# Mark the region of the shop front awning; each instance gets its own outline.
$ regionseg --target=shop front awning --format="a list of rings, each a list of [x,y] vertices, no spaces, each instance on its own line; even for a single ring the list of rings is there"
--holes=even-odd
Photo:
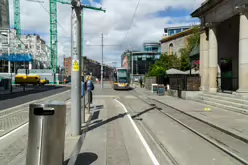
[[[32,62],[33,60],[33,59],[32,55],[28,54],[9,54],[11,55],[6,54],[2,54],[1,56],[0,54],[0,60],[4,60],[12,62]]]

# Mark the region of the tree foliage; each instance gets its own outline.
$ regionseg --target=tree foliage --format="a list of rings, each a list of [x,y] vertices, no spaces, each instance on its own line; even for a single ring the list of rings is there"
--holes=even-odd
[[[161,55],[159,60],[156,61],[154,65],[150,66],[148,74],[148,76],[165,76],[166,74],[166,70],[173,68],[181,69],[180,68],[180,62],[179,58],[175,55],[169,55],[166,53]]]
[[[200,28],[198,27],[194,27],[193,29],[193,33],[188,37],[186,39],[186,44],[184,49],[183,47],[180,51],[181,56],[179,58],[175,55],[177,54],[169,55],[166,53],[162,54],[160,57],[160,59],[155,62],[155,64],[150,66],[149,69],[147,77],[148,76],[165,76],[166,74],[166,70],[168,70],[172,68],[179,69],[183,71],[189,70],[190,68],[190,60],[189,56],[192,51],[196,45],[198,45],[200,42]]]
[[[180,50],[181,55],[180,59],[181,65],[180,69],[183,71],[189,70],[190,68],[190,58],[189,56],[192,51],[196,45],[197,46],[200,42],[200,29],[199,27],[195,27],[193,28],[193,32],[188,38],[187,36],[186,42],[186,46]]]

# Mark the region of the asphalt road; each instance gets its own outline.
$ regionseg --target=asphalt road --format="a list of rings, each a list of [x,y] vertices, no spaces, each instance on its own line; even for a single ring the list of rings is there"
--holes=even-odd
[[[28,90],[24,92],[18,92],[10,94],[4,94],[0,95],[0,110],[3,110],[9,108],[35,100],[43,98],[49,96],[65,91],[69,89],[68,87],[60,86],[46,86],[42,87],[39,87],[35,88],[32,90]]]

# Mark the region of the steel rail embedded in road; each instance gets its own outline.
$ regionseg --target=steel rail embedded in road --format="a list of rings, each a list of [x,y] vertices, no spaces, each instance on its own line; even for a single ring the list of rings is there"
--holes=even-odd
[[[142,121],[144,120],[139,120],[137,117],[137,120],[146,132],[150,137],[151,138],[152,138],[157,145],[162,151],[166,160],[166,157],[169,162],[170,160],[170,164],[177,165],[179,165],[175,158],[174,158],[162,143],[159,139],[153,132],[145,123],[145,122]],[[128,106],[128,110],[132,113],[134,114],[136,113],[130,105],[131,104],[129,104],[125,101],[123,100],[125,99],[121,99],[120,103],[121,101],[127,108]],[[136,118],[137,116],[135,115],[133,116],[132,117],[132,118]],[[154,107],[150,109],[156,108]],[[151,106],[153,106],[152,104]]]
[[[202,121],[175,108],[167,105],[166,104],[161,102],[154,99],[152,99],[148,101],[146,99],[142,98],[133,92],[132,93],[132,94],[145,103],[151,105],[155,105],[162,114],[166,116],[175,121],[195,134],[221,150],[230,156],[237,160],[243,164],[248,165],[248,160],[247,160],[243,158],[247,158],[247,155],[243,155],[241,154],[243,153],[238,151],[242,148],[244,152],[248,147],[248,143],[244,140],[241,139],[236,136],[231,135],[233,134],[228,134],[227,131],[224,131],[215,127],[211,124]],[[204,130],[196,130],[199,129],[200,124]],[[156,106],[158,103],[162,106],[158,107]],[[229,139],[229,143],[225,143],[222,141],[228,141]],[[235,148],[234,145],[240,147],[241,148]],[[232,145],[229,144],[231,141]],[[206,133],[209,129],[210,131]],[[205,130],[205,135],[204,133]]]
[[[28,123],[28,118],[29,112],[28,110],[29,104],[37,102],[47,101],[52,99],[52,98],[56,99],[59,95],[63,95],[69,91],[68,89],[67,91],[66,91],[52,95],[51,96],[29,102],[22,105],[17,106],[6,110],[0,111],[0,137],[3,137],[11,132]],[[59,98],[63,101],[67,101],[69,99],[66,94],[65,97]]]

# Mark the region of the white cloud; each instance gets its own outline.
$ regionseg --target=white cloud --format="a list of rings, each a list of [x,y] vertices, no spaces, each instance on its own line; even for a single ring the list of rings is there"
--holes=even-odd
[[[188,25],[190,21],[190,16],[178,18],[168,17],[157,17],[155,13],[169,9],[184,9],[192,11],[198,7],[205,0],[140,0],[140,4],[136,13],[132,27],[129,31],[125,41],[123,40],[132,19],[133,14],[138,1],[139,0],[102,0],[100,5],[92,0],[92,5],[105,8],[107,11],[106,13],[85,9],[84,14],[84,34],[86,42],[96,45],[101,45],[101,33],[104,33],[104,43],[108,45],[124,45],[124,47],[118,46],[108,46],[104,47],[104,62],[110,64],[115,61],[120,66],[120,57],[123,51],[128,48],[128,45],[135,49],[141,48],[144,41],[159,41],[163,34],[163,28],[170,26]],[[39,3],[22,0],[20,0],[21,4],[21,19],[22,29],[43,34],[49,34],[49,15],[42,7]],[[58,25],[59,45],[59,53],[62,55],[70,56],[70,51],[71,47],[70,43],[71,27],[70,29],[71,6],[57,3],[58,5],[58,21],[60,25]],[[96,60],[100,61],[101,57],[101,46],[85,46],[85,55]],[[11,21],[13,25],[13,0],[10,0],[10,9]],[[43,0],[45,9],[49,11],[49,0]],[[49,45],[49,36],[45,35],[45,39]]]

